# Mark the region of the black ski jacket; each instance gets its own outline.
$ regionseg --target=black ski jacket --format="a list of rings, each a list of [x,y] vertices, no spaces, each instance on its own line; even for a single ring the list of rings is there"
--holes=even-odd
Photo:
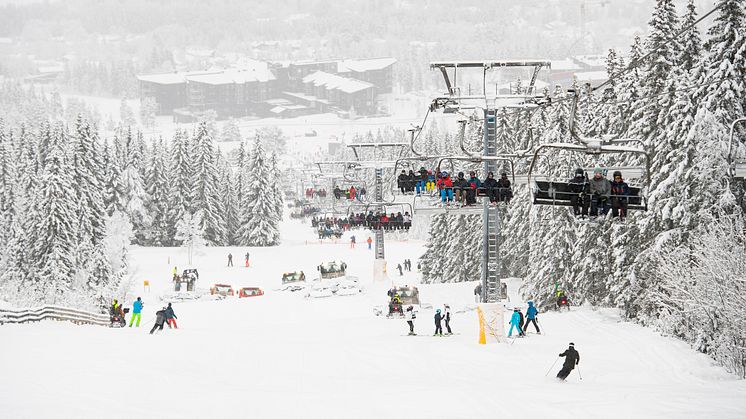
[[[438,325],[440,324],[443,318],[444,317],[440,314],[442,313],[436,313],[434,317],[435,321],[435,324]]]
[[[566,368],[574,369],[575,365],[579,364],[580,357],[578,352],[574,348],[570,347],[564,352],[558,355],[561,357],[565,357],[564,366]]]
[[[165,315],[166,319],[177,318],[174,312],[172,307],[168,307],[165,311]]]

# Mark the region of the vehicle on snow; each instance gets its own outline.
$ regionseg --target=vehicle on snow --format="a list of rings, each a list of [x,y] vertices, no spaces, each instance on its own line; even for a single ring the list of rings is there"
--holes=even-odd
[[[282,280],[282,284],[287,284],[301,282],[305,282],[306,278],[304,273],[302,271],[300,272],[283,273]]]
[[[257,287],[244,287],[239,290],[238,295],[239,298],[246,298],[260,296],[264,295],[264,293],[262,289]]]
[[[230,296],[234,296],[234,291],[232,287],[232,286],[225,284],[215,284],[210,290],[210,294],[213,295],[220,295],[225,297]]]
[[[194,268],[190,268],[188,269],[184,269],[181,276],[175,274],[172,280],[174,283],[174,291],[178,292],[182,290],[182,286],[186,287],[186,291],[195,291],[196,282],[199,278],[198,270]]]
[[[347,266],[345,262],[338,263],[334,261],[317,266],[317,270],[319,271],[321,280],[327,279],[331,279],[343,277],[346,275],[346,270]]]
[[[116,310],[111,306],[110,313],[110,327],[114,328],[118,328],[125,327],[126,325],[125,315],[129,312],[130,308],[122,308],[121,306]]]

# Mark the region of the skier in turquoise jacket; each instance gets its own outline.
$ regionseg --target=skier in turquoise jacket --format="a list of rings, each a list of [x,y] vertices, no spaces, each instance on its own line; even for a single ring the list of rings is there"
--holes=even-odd
[[[508,337],[511,337],[514,327],[518,332],[520,336],[522,332],[522,331],[520,327],[520,314],[517,308],[515,308],[513,313],[509,324],[511,325],[509,332]]]

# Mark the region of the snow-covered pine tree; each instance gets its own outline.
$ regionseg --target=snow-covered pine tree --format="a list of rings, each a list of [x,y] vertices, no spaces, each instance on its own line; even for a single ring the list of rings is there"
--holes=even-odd
[[[279,230],[271,196],[268,189],[274,187],[274,183],[268,181],[269,177],[268,162],[262,144],[261,139],[257,136],[254,143],[250,161],[247,165],[248,172],[246,178],[246,190],[244,194],[244,200],[241,204],[241,226],[239,230],[239,240],[242,245],[257,246],[272,246],[279,243]]]
[[[34,259],[25,261],[32,267],[30,281],[25,284],[36,301],[52,304],[64,303],[66,295],[71,292],[71,283],[76,271],[77,224],[76,226],[78,205],[71,175],[72,171],[66,157],[62,127],[55,127],[54,131],[46,130],[44,135],[48,137],[44,140],[50,147],[45,160],[38,188],[34,193],[31,211],[28,215],[29,220],[27,234],[29,238],[30,250],[28,256]]]
[[[204,237],[203,223],[201,217],[202,211],[198,211],[197,213],[193,214],[187,212],[182,219],[177,222],[176,227],[176,234],[175,238],[182,246],[187,248],[188,264],[192,266],[194,254],[199,254],[201,250],[207,243]]]
[[[142,154],[136,140],[133,138],[131,129],[127,129],[124,140],[125,146],[123,152],[123,168],[121,174],[121,182],[124,193],[123,198],[123,203],[124,209],[130,218],[134,228],[137,241],[141,243],[144,242],[144,234],[150,222],[150,217],[145,208],[145,203],[147,200],[147,194],[144,187],[144,182],[140,172]]]
[[[170,231],[175,235],[176,231],[176,222],[183,219],[187,213],[192,213],[194,208],[191,195],[193,166],[191,146],[191,142],[186,132],[181,130],[177,130],[174,135],[173,144],[171,148],[171,180],[169,200],[169,218],[171,225]]]
[[[719,8],[715,22],[708,30],[708,37],[703,48],[707,52],[704,63],[704,85],[697,91],[697,96],[701,98],[708,110],[715,113],[720,121],[727,124],[744,115],[746,111],[746,80],[743,75],[746,64],[746,37],[743,29],[746,25],[746,13],[743,0],[718,0]]]
[[[278,163],[277,153],[273,151],[270,157],[269,168],[270,177],[276,181],[270,183],[273,183],[275,187],[271,188],[274,207],[274,213],[278,225],[283,220],[284,206],[284,192],[281,186],[282,174],[280,171]]]
[[[241,141],[241,135],[239,126],[237,120],[231,118],[225,123],[223,125],[221,132],[221,140],[225,142],[234,142]]]
[[[215,151],[212,138],[209,134],[207,124],[203,122],[199,124],[194,135],[193,142],[195,146],[194,151],[193,168],[191,186],[192,207],[203,223],[202,228],[206,242],[211,245],[224,245],[226,236],[225,231],[224,209],[223,203],[220,199],[218,181],[218,170],[216,162]]]
[[[103,192],[105,180],[96,132],[80,115],[75,123],[75,132],[72,139],[72,176],[79,205],[78,214],[78,240],[87,241],[94,247],[100,246],[105,234],[105,222],[106,212]]]
[[[170,183],[169,172],[165,155],[168,151],[161,137],[159,140],[153,143],[145,182],[145,186],[147,194],[147,199],[145,203],[145,207],[150,216],[150,224],[148,229],[149,233],[147,242],[151,245],[156,246],[167,246],[171,244],[169,213],[169,187]]]

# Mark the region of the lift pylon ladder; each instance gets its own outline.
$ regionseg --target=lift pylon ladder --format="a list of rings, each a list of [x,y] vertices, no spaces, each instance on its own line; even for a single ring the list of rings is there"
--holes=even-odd
[[[431,111],[442,107],[445,113],[455,113],[469,109],[482,109],[484,117],[483,138],[483,165],[485,173],[497,171],[500,153],[497,141],[497,117],[498,109],[507,108],[521,108],[526,109],[546,99],[543,94],[537,95],[533,86],[541,68],[550,68],[550,61],[503,60],[501,61],[487,61],[441,62],[431,63],[431,69],[438,69],[442,74],[448,90],[447,96],[435,98],[430,107]],[[482,282],[482,301],[488,303],[498,302],[502,297],[500,245],[501,212],[500,205],[491,206],[489,200],[483,200],[483,219]],[[529,85],[523,91],[499,94],[496,87],[495,94],[487,94],[487,72],[496,69],[510,69],[513,68],[532,68]],[[457,84],[459,69],[482,69],[482,95],[463,94]],[[449,74],[449,70],[453,73],[453,80]]]
[[[374,168],[374,192],[375,202],[379,204],[374,206],[379,213],[384,207],[382,204],[384,195],[383,184],[384,168],[392,168],[396,166],[396,161],[386,161],[381,153],[385,148],[400,148],[398,157],[401,157],[404,151],[409,148],[410,143],[356,143],[348,145],[357,160],[360,168]],[[375,248],[374,281],[380,281],[384,280],[386,271],[384,233],[380,226],[375,231]],[[372,161],[366,161],[361,159],[359,150],[372,149],[374,154]]]

